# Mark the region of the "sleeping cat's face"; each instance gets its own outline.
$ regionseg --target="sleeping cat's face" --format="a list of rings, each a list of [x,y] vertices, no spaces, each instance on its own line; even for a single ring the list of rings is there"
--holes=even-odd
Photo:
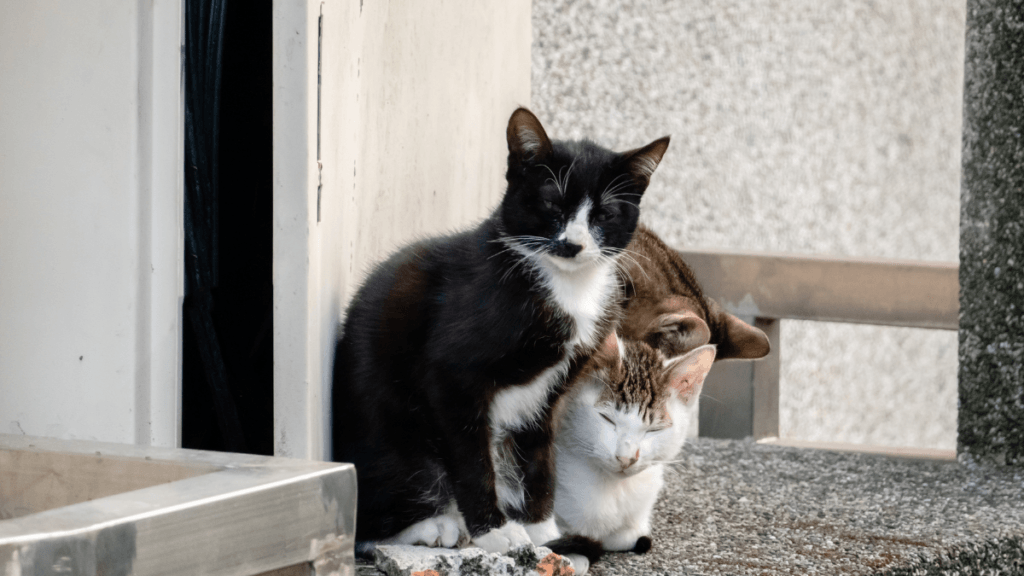
[[[598,366],[575,399],[568,415],[571,419],[570,430],[576,447],[583,450],[595,465],[610,474],[621,476],[632,476],[654,465],[672,460],[684,443],[690,419],[704,380],[715,356],[715,346],[703,346],[681,357],[666,360],[662,354],[642,342],[618,339],[612,335],[595,358]]]
[[[547,264],[562,272],[572,272],[614,257],[628,244],[637,225],[640,199],[668,145],[668,138],[662,138],[640,149],[623,153],[612,152],[588,141],[570,142],[550,141],[536,116],[521,107],[511,117],[507,132],[509,151],[507,178],[508,188],[500,209],[503,241],[519,253]]]

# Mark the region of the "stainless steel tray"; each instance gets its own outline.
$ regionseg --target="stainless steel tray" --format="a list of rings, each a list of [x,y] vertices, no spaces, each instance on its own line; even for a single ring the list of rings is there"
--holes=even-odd
[[[145,575],[253,575],[273,571],[290,574],[352,574],[355,527],[356,475],[352,465],[291,459],[20,436],[0,435],[0,574],[11,576],[52,575],[100,576]]]

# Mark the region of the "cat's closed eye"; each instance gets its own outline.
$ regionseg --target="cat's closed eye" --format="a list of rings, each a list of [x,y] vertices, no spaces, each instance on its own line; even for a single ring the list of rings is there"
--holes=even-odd
[[[615,218],[618,214],[618,212],[607,209],[603,209],[598,211],[596,215],[596,221],[602,223],[607,222]]]
[[[614,425],[615,424],[613,420],[607,415],[603,413],[599,413],[600,416],[605,420],[610,423]]]

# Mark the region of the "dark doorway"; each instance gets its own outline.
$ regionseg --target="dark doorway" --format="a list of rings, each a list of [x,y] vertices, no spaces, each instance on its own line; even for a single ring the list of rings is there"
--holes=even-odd
[[[272,0],[186,0],[186,126],[185,257],[186,291],[183,322],[182,447],[271,455],[273,451],[272,199]]]

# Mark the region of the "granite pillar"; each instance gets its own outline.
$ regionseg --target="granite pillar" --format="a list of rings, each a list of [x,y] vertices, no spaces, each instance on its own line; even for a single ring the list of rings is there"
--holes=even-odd
[[[967,0],[960,241],[960,288],[958,455],[962,461],[1024,465],[1024,2],[1018,0]]]

